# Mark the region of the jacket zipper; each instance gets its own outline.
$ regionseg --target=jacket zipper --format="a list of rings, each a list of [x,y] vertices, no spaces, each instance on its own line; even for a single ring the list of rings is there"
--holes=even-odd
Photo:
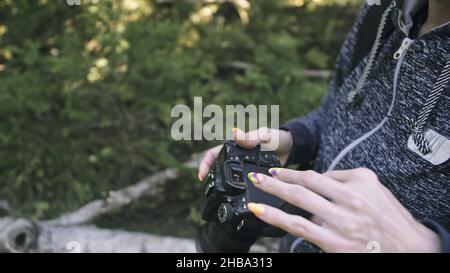
[[[369,138],[382,128],[388,120],[394,107],[397,92],[397,88],[402,65],[405,57],[409,48],[410,48],[414,41],[410,38],[406,37],[403,41],[400,47],[394,55],[394,59],[397,60],[396,69],[395,69],[393,85],[393,93],[391,103],[388,111],[386,115],[380,123],[371,130],[352,142],[341,151],[332,162],[328,168],[327,172],[335,169],[335,168],[342,160],[348,153],[361,143]]]
[[[394,59],[398,60],[403,54],[407,51],[414,41],[415,40],[409,39],[407,36],[403,41],[400,47],[396,53],[394,55]]]

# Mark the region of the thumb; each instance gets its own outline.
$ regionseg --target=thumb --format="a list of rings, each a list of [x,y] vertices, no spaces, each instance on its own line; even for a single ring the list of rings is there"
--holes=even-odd
[[[244,132],[238,128],[233,128],[233,134],[234,138],[238,144],[240,146],[247,149],[251,149],[255,147],[260,144],[267,142],[270,140],[270,134],[268,130],[264,128],[261,128],[258,130],[251,131],[247,133]]]

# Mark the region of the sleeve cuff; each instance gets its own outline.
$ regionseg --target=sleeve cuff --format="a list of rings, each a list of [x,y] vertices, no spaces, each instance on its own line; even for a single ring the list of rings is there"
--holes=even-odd
[[[440,238],[442,243],[442,247],[441,252],[444,253],[450,253],[450,233],[442,226],[436,222],[428,219],[427,219],[422,223],[426,226],[432,230],[437,233]]]
[[[314,159],[315,155],[315,149],[316,145],[314,144],[316,141],[312,136],[311,132],[307,126],[298,120],[295,120],[284,125],[278,129],[288,131],[291,133],[293,140],[293,148],[287,161],[286,166],[292,164],[301,164],[305,163]]]

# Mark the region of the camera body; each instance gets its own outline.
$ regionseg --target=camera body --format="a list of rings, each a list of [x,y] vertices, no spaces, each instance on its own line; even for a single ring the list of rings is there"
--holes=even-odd
[[[269,168],[281,166],[278,158],[273,152],[261,150],[259,145],[252,149],[245,149],[239,146],[233,141],[227,141],[220,152],[216,161],[205,180],[205,191],[206,201],[201,212],[202,218],[208,222],[199,229],[196,245],[198,252],[247,252],[258,237],[281,237],[286,233],[282,230],[271,226],[260,220],[248,210],[247,204],[251,202],[262,203],[278,208],[291,213],[295,213],[299,211],[277,197],[264,192],[257,188],[248,177],[248,173],[253,172],[269,175]]]

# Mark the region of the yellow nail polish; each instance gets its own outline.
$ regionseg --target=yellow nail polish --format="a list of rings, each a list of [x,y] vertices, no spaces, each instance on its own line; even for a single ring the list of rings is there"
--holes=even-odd
[[[236,128],[232,128],[232,131],[235,136],[240,129]]]
[[[259,216],[263,215],[265,211],[263,206],[259,204],[255,203],[249,203],[248,205],[248,209],[257,216],[259,217]]]
[[[273,175],[278,175],[280,174],[282,169],[280,168],[270,168],[269,171],[270,174]]]
[[[250,180],[251,181],[255,184],[258,184],[259,182],[262,178],[260,175],[254,172],[250,172],[249,174],[248,172],[248,177]]]
[[[198,174],[198,178],[202,183],[203,179],[200,174],[199,172]]]

